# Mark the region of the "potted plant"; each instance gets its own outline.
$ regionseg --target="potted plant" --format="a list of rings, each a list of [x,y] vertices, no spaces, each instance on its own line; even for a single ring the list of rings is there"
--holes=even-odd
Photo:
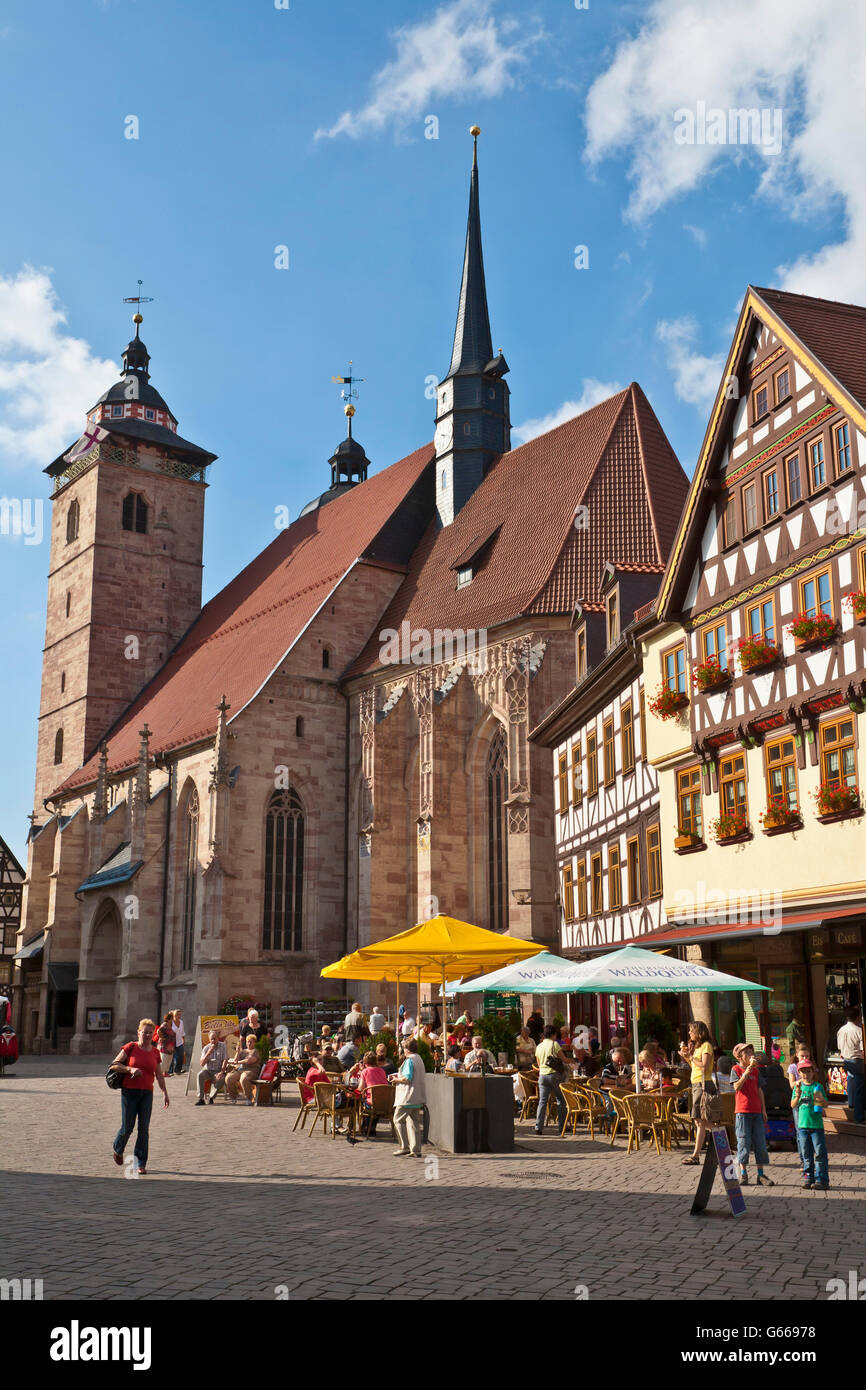
[[[699,692],[709,691],[716,689],[728,683],[730,679],[730,671],[721,667],[716,657],[710,657],[695,666],[692,673],[692,683]]]
[[[748,820],[743,812],[732,812],[724,813],[712,823],[712,831],[717,842],[723,843],[737,838],[748,833]]]
[[[649,701],[649,710],[660,719],[665,720],[675,717],[689,702],[687,694],[683,692],[671,690],[667,685],[661,684],[655,696]]]
[[[836,636],[836,623],[830,615],[821,612],[812,617],[800,612],[790,626],[790,630],[794,636],[797,649],[801,650],[814,646],[826,645]]]
[[[799,810],[795,808],[790,808],[785,797],[779,796],[770,799],[764,812],[759,816],[765,832],[786,828],[800,822]]]
[[[860,810],[860,795],[858,787],[824,781],[814,794],[816,801],[819,819],[846,814]]]
[[[852,591],[845,595],[843,602],[850,607],[854,616],[856,622],[861,625],[866,624],[866,592],[860,590]]]
[[[744,673],[756,670],[774,663],[782,658],[780,648],[759,636],[750,636],[740,640],[737,647],[741,668]]]
[[[702,839],[700,835],[686,828],[678,826],[674,844],[674,848],[678,850],[695,847],[703,843]]]

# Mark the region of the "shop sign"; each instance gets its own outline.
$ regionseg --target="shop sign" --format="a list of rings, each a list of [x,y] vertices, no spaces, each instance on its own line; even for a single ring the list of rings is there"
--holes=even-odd
[[[834,946],[838,948],[844,948],[857,947],[861,945],[862,937],[862,931],[861,927],[856,925],[849,927],[838,927],[833,929],[832,934]]]

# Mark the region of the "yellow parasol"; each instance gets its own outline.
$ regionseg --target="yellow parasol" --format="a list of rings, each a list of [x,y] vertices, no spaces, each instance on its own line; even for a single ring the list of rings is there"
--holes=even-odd
[[[400,991],[400,983],[402,979],[408,979],[416,974],[414,969],[407,967],[391,968],[387,966],[373,965],[360,957],[357,951],[343,957],[338,961],[326,967],[320,972],[322,977],[331,979],[335,978],[353,981],[386,982],[397,982],[397,1016],[399,1021]]]
[[[532,957],[545,948],[540,944],[489,931],[441,913],[395,936],[357,949],[352,958],[372,969],[412,971],[416,974],[420,993],[421,982],[440,982],[442,986],[442,1017],[443,1061],[447,1050],[447,1002],[445,990],[448,973],[453,977],[472,976]]]

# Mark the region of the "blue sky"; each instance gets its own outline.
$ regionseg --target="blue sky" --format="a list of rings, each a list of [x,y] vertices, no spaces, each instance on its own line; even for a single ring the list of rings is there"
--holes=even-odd
[[[857,89],[864,19],[844,0],[706,4],[698,0],[661,0],[654,4],[448,0],[442,5],[377,0],[371,4],[222,0],[6,0],[0,12],[0,175],[5,213],[0,228],[0,497],[47,500],[44,466],[79,433],[85,411],[116,376],[138,277],[154,299],[143,324],[154,383],[177,415],[181,433],[218,454],[207,496],[204,595],[209,598],[273,537],[275,507],[296,511],[329,482],[327,459],[344,431],[339,390],[330,380],[351,359],[364,378],[355,429],[376,469],[432,438],[433,406],[424,384],[447,369],[459,280],[471,154],[470,123],[478,121],[486,272],[494,338],[511,363],[512,418],[524,437],[638,379],[690,474],[740,298],[748,281],[866,303],[866,200],[862,191],[864,96]],[[33,781],[48,545],[0,534],[4,651],[0,680],[0,832],[22,856]],[[699,104],[778,109],[783,133],[778,151],[751,144],[677,144],[674,113]],[[588,269],[575,269],[575,247],[588,247]],[[279,245],[289,247],[289,269],[274,268]],[[430,115],[438,120],[438,139],[424,138]],[[136,116],[138,139],[124,136]]]

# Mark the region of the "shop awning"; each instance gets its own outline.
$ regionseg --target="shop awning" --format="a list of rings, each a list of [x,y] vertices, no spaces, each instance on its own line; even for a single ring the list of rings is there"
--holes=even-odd
[[[57,992],[73,992],[77,991],[78,975],[78,962],[50,962],[48,966],[48,981],[49,987]]]
[[[820,930],[824,925],[837,924],[846,919],[858,923],[866,921],[866,912],[853,910],[849,906],[836,909],[819,908],[795,913],[784,912],[779,921],[722,919],[714,922],[675,923],[618,943],[606,943],[582,948],[586,954],[595,955],[607,952],[618,946],[644,946],[656,950],[678,945],[697,944],[702,941],[727,940],[807,930]]]
[[[13,960],[17,962],[22,962],[26,960],[31,959],[42,953],[47,939],[47,930],[45,930],[37,936],[31,939],[14,955]]]

